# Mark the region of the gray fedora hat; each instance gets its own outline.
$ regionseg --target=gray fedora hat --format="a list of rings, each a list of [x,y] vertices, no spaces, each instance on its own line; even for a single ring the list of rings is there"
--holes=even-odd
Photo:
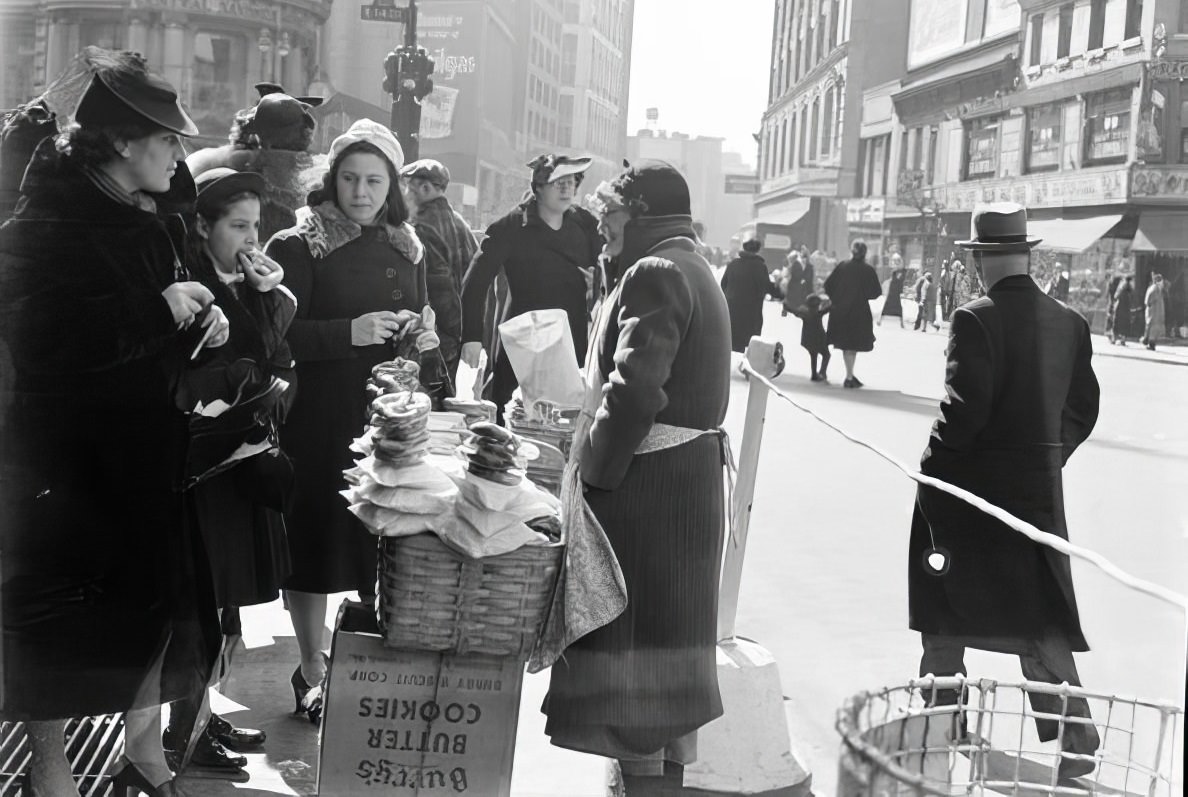
[[[974,251],[1027,251],[1039,244],[1042,239],[1028,237],[1026,208],[1010,201],[976,205],[971,216],[971,240],[955,242],[962,248]]]

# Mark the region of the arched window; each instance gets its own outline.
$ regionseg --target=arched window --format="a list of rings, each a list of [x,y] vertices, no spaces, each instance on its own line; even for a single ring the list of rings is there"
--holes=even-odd
[[[834,129],[834,93],[835,89],[832,87],[827,90],[825,97],[825,102],[823,118],[823,127],[821,139],[821,158],[828,158],[830,155]]]
[[[819,137],[821,129],[821,119],[820,115],[821,105],[820,96],[813,100],[810,133],[809,137],[808,160],[812,162],[816,161],[819,156]]]

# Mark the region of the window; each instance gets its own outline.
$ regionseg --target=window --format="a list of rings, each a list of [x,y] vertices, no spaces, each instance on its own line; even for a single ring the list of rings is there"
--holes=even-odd
[[[966,129],[966,152],[965,179],[977,179],[996,176],[998,168],[999,147],[998,142],[999,119],[986,119],[968,123]]]
[[[1032,15],[1030,22],[1030,47],[1028,64],[1031,66],[1038,66],[1041,62],[1042,53],[1043,13]]]
[[[1180,110],[1180,123],[1181,127],[1180,142],[1181,146],[1180,163],[1188,163],[1188,99],[1181,101]]]
[[[829,42],[831,48],[838,45],[838,33],[840,12],[841,12],[840,0],[833,0],[830,15]]]
[[[1143,0],[1127,0],[1126,5],[1126,13],[1124,35],[1124,39],[1131,39],[1141,36],[1141,26],[1143,10]]]
[[[808,158],[811,163],[817,159],[818,147],[818,134],[820,123],[820,99],[819,97],[814,100],[812,108],[811,123],[809,134]]]
[[[1057,58],[1065,58],[1069,56],[1071,48],[1071,44],[1073,23],[1073,4],[1069,3],[1060,7],[1059,12],[1058,38],[1057,45]]]
[[[1061,146],[1062,112],[1059,104],[1048,104],[1027,109],[1027,133],[1025,157],[1026,161],[1025,167],[1027,172],[1038,172],[1059,169]]]
[[[561,57],[562,59],[562,82],[566,85],[576,85],[576,71],[578,40],[578,36],[571,34],[567,34],[564,38]]]
[[[832,123],[834,115],[834,90],[831,89],[826,92],[825,97],[824,111],[822,117],[824,127],[821,138],[821,158],[828,158],[831,153],[832,136],[834,127]]]
[[[202,130],[229,130],[235,112],[244,105],[246,90],[244,76],[249,73],[245,40],[240,36],[198,31],[194,40],[190,106],[191,114]]]
[[[1091,0],[1090,7],[1090,17],[1087,49],[1093,50],[1102,48],[1104,42],[1105,14],[1106,0]]]
[[[1086,99],[1086,162],[1091,164],[1102,163],[1120,163],[1126,160],[1129,146],[1131,89],[1124,88],[1091,95]]]
[[[928,128],[928,141],[927,158],[924,166],[925,172],[925,183],[931,185],[935,183],[936,162],[938,151],[938,146],[939,132],[937,127]]]

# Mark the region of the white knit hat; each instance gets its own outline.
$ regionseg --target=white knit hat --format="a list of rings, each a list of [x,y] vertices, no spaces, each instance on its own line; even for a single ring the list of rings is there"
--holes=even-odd
[[[348,130],[336,138],[332,143],[329,150],[330,163],[334,163],[345,148],[357,142],[367,142],[378,148],[398,174],[404,165],[404,155],[401,145],[388,127],[372,120],[364,118],[354,122]]]

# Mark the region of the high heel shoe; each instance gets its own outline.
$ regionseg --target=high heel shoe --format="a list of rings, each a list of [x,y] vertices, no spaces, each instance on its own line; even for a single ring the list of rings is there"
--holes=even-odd
[[[134,797],[139,794],[146,795],[150,797],[186,797],[180,789],[175,778],[157,786],[153,786],[130,759],[123,758],[123,765],[113,778],[111,785],[115,797]]]
[[[290,680],[295,702],[294,715],[305,714],[312,724],[320,725],[322,706],[323,681],[312,686],[306,682],[299,664],[292,675]],[[328,658],[323,652],[322,656],[327,669],[329,665]]]

